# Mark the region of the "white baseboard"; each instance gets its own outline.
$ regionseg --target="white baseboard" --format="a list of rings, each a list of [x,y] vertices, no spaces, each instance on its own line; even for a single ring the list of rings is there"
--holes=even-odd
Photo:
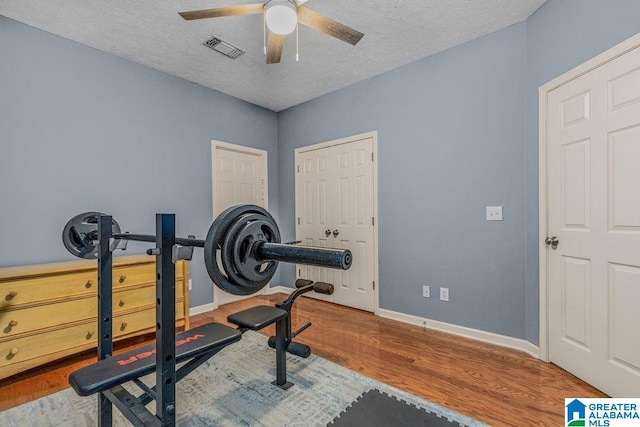
[[[217,308],[218,308],[216,304],[212,302],[213,303],[210,303],[194,307],[189,308],[189,316],[193,316],[199,314],[212,311]]]
[[[291,294],[295,289],[289,287],[281,286],[273,286],[275,287],[271,287],[266,290],[265,294],[269,295],[277,293],[282,293]]]
[[[410,324],[456,335],[508,348],[522,351],[536,358],[540,359],[540,351],[539,347],[525,340],[498,334],[456,325],[439,321],[384,309],[378,309],[377,314],[381,317],[387,318]]]

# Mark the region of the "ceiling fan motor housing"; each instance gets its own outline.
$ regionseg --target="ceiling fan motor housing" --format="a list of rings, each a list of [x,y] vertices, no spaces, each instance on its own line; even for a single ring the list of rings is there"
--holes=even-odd
[[[297,7],[294,0],[270,0],[265,5],[265,17],[268,28],[274,33],[281,35],[287,35],[294,31],[297,25]]]

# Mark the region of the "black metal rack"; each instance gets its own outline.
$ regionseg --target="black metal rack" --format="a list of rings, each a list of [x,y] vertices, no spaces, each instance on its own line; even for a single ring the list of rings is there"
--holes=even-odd
[[[147,396],[139,397],[133,396],[120,386],[114,389],[99,393],[98,418],[100,426],[112,426],[112,404],[115,404],[125,417],[135,425],[157,425],[166,426],[175,424],[175,387],[176,383],[175,356],[175,265],[171,255],[176,241],[175,230],[175,214],[156,214],[156,262],[156,385],[155,390],[148,388],[139,381],[135,381],[144,391]],[[112,334],[112,237],[112,217],[105,215],[99,217],[98,231],[100,244],[98,262],[98,330],[99,336],[98,359],[102,360],[112,356],[113,347]],[[156,415],[151,414],[143,405],[136,405],[132,407],[130,402],[149,402],[148,398],[156,400]]]

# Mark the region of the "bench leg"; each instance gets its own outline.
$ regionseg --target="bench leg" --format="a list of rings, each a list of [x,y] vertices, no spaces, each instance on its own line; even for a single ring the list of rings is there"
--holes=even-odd
[[[286,339],[288,322],[289,316],[284,317],[276,322],[276,340],[275,344],[276,354],[276,380],[271,383],[285,390],[293,386],[293,383],[287,382],[286,361]]]

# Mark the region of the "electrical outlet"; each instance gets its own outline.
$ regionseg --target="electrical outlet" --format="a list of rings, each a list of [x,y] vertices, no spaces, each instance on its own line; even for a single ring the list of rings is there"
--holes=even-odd
[[[502,206],[487,206],[486,209],[486,220],[489,221],[501,221],[503,220],[502,213]]]
[[[449,301],[449,288],[440,287],[440,300],[443,301]]]
[[[430,286],[423,286],[423,291],[422,296],[425,298],[430,298]]]
[[[188,282],[188,288],[190,292],[192,289],[192,281],[190,278]]]

